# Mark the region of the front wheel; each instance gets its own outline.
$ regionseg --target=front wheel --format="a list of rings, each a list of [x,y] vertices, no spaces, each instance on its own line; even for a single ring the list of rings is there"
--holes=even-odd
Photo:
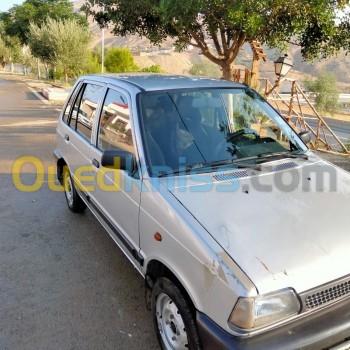
[[[166,278],[159,278],[156,282],[152,290],[152,310],[154,325],[160,345],[163,350],[198,350],[201,348],[193,311],[177,286],[173,282]]]
[[[67,202],[67,204],[70,210],[75,213],[81,213],[85,210],[86,206],[85,204],[80,197],[76,190],[74,182],[67,166],[65,166],[63,170],[63,183],[64,191]]]

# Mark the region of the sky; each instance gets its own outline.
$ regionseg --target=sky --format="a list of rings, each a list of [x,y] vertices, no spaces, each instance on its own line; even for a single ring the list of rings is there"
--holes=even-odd
[[[12,7],[13,5],[22,3],[24,1],[22,0],[0,0],[0,11],[6,11]]]

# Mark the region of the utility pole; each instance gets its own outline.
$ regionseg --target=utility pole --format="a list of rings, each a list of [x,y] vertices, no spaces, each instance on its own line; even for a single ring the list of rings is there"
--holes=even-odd
[[[105,53],[105,31],[104,22],[101,28],[101,71],[102,75],[104,73],[104,69]],[[103,14],[105,11],[105,5],[103,5],[102,8]],[[94,0],[93,4],[94,8],[96,6],[96,2]]]
[[[103,26],[101,29],[102,33],[101,48],[102,52],[101,53],[101,71],[102,75],[104,73],[104,69],[105,53],[105,32],[104,23]],[[103,12],[105,11],[105,7],[103,4]]]

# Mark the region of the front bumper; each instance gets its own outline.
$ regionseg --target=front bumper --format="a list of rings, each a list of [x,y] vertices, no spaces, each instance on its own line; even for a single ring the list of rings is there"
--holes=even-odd
[[[350,301],[348,300],[336,304],[332,306],[283,326],[259,335],[248,338],[241,338],[233,336],[221,328],[204,314],[197,312],[197,322],[199,334],[202,341],[203,349],[228,350],[294,350],[298,349],[309,350],[316,350],[327,349],[340,344],[350,339]]]

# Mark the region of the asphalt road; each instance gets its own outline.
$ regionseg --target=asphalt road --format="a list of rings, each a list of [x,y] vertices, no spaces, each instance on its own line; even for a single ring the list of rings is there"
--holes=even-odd
[[[11,168],[15,159],[24,155],[39,157],[46,166],[55,163],[52,154],[55,141],[55,129],[58,112],[56,107],[43,104],[22,82],[2,79],[0,75],[0,350],[19,350],[112,349],[158,349],[150,315],[145,309],[143,280],[88,210],[84,215],[74,215],[67,209],[63,193],[49,191],[46,175],[41,189],[33,193],[24,193],[17,190],[13,183]],[[33,167],[27,166],[23,168],[22,181],[27,184],[34,180]]]
[[[331,128],[341,140],[346,142],[350,142],[350,122],[343,121],[331,119],[332,118],[325,118],[326,121]]]

